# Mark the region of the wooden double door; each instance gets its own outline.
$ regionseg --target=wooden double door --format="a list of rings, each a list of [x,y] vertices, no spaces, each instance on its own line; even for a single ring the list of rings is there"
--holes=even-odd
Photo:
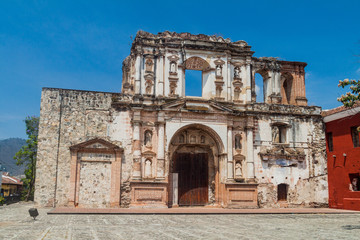
[[[208,153],[198,153],[194,154],[188,153],[177,153],[175,161],[175,170],[178,174],[178,200],[179,206],[202,206],[208,203]]]

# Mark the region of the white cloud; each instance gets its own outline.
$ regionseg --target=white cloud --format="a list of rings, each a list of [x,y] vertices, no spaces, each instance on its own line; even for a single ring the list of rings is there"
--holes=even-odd
[[[357,74],[360,75],[360,69],[359,67],[356,71]]]
[[[260,91],[260,87],[257,85],[255,85],[255,89],[256,95],[259,95]]]

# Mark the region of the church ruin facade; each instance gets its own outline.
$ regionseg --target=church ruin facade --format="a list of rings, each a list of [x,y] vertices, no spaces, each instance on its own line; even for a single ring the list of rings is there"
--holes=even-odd
[[[312,206],[326,205],[328,201],[324,131],[320,107],[308,106],[305,91],[305,62],[282,61],[275,58],[255,58],[250,46],[244,41],[233,42],[223,37],[165,32],[156,35],[139,30],[132,45],[130,54],[123,62],[122,93],[113,93],[46,88],[42,91],[36,184],[35,201],[41,206],[70,206],[102,208],[119,207],[146,207],[211,206],[241,208],[256,207]],[[201,71],[201,97],[185,96],[187,70]],[[263,81],[263,102],[256,102],[255,74],[261,74]]]

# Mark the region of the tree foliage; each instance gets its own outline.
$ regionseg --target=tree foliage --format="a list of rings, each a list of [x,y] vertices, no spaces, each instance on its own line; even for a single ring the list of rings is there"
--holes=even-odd
[[[25,119],[26,129],[26,133],[28,137],[26,141],[26,145],[25,145],[15,154],[14,158],[17,165],[25,165],[26,167],[24,173],[26,177],[22,179],[23,183],[23,187],[22,198],[26,201],[33,200],[34,196],[34,188],[36,172],[36,165],[37,149],[38,139],[39,117],[34,116],[30,117],[29,116]]]
[[[346,86],[350,86],[350,92],[348,92],[337,99],[338,101],[342,102],[345,107],[351,107],[358,101],[360,101],[360,80],[353,80],[345,79],[344,81],[340,80],[338,86],[339,87],[345,88]]]

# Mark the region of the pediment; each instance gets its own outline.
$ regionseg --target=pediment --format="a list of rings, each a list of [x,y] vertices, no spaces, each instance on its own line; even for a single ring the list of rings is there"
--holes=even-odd
[[[103,139],[98,138],[94,138],[94,139],[89,140],[81,143],[70,146],[70,150],[75,151],[122,151],[123,149],[118,146]]]
[[[161,107],[165,110],[171,111],[172,110],[177,111],[202,112],[216,113],[227,112],[232,112],[232,109],[215,102],[191,100],[183,99],[169,103],[165,104]]]
[[[142,156],[147,157],[151,157],[156,156],[156,153],[152,151],[149,150],[144,152],[143,151]]]

